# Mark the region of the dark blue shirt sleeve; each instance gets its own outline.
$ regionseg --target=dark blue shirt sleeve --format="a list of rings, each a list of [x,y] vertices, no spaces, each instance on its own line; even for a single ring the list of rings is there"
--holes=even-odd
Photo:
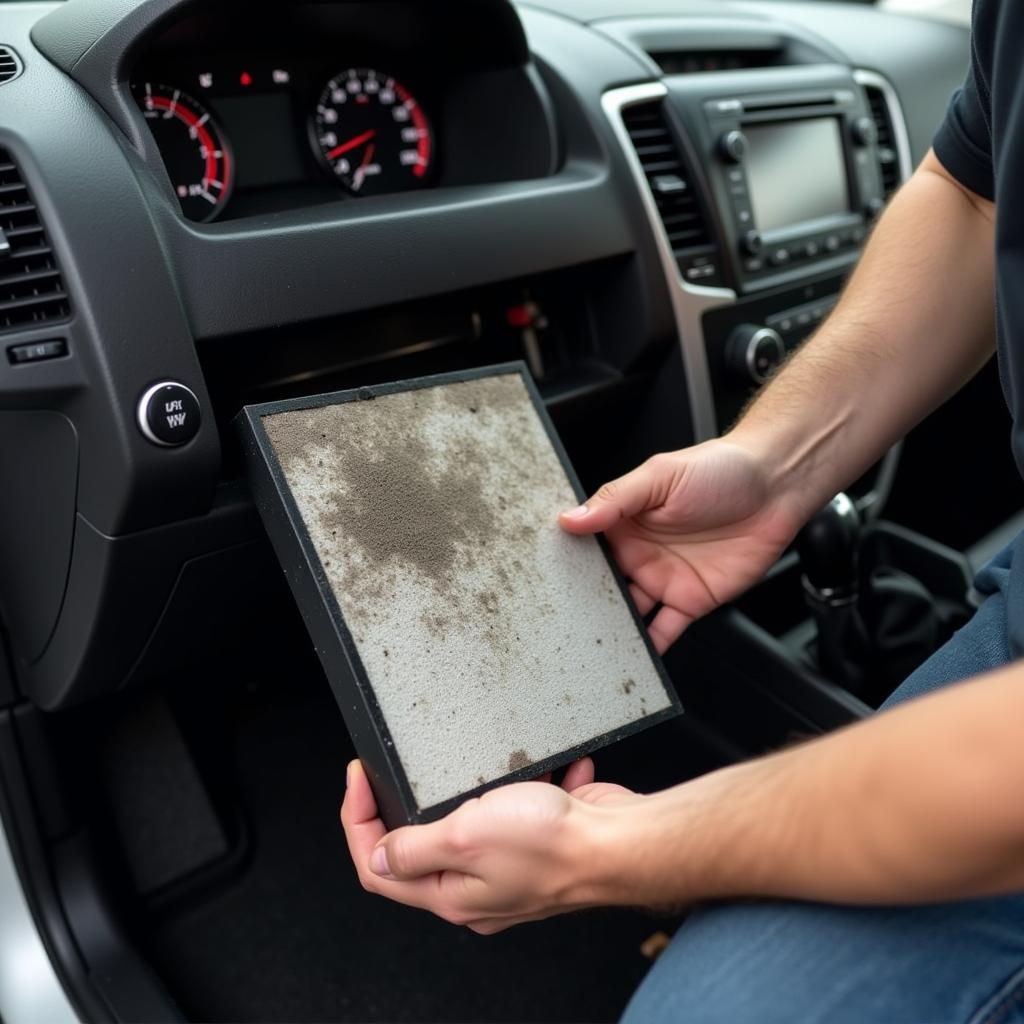
[[[963,86],[953,95],[945,116],[933,140],[933,148],[940,162],[961,184],[986,199],[994,199],[994,178],[990,126],[991,120],[988,93],[975,60],[972,55],[971,66]]]

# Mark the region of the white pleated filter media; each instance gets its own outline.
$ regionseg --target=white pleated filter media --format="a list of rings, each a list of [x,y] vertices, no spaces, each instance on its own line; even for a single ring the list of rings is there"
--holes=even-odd
[[[370,681],[418,806],[427,808],[637,722],[673,705],[660,675],[597,541],[568,535],[557,525],[557,515],[578,500],[520,375],[507,373],[263,417],[262,422]]]

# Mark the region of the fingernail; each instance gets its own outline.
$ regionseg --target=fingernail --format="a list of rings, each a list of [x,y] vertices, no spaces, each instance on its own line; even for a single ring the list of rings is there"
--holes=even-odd
[[[391,877],[391,874],[387,858],[386,848],[382,845],[374,849],[371,855],[369,863],[370,869],[376,874],[383,877]]]
[[[351,783],[351,775],[352,767],[351,762],[346,766],[345,784],[346,788],[349,788]]]
[[[576,508],[563,513],[563,517],[569,519],[578,519],[584,517],[589,513],[589,509],[587,505],[581,505]]]

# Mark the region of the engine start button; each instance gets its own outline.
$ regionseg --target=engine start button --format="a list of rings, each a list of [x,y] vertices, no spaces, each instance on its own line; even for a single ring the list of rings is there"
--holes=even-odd
[[[140,399],[137,412],[137,421],[142,434],[151,442],[159,446],[174,447],[186,444],[195,438],[199,430],[201,417],[199,401],[194,393],[183,384],[171,380],[152,385]]]

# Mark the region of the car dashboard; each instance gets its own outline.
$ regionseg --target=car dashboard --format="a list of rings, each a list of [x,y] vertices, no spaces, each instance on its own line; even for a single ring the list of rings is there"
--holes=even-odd
[[[2,86],[5,181],[0,223],[13,255],[0,292],[0,413],[9,425],[0,444],[11,520],[0,544],[6,615],[20,686],[45,708],[75,704],[147,677],[157,657],[203,629],[188,601],[209,572],[233,593],[207,592],[218,607],[252,608],[248,584],[214,568],[260,538],[229,423],[243,404],[515,359],[527,361],[588,487],[658,449],[682,446],[723,431],[761,380],[827,314],[879,211],[921,154],[964,67],[961,29],[894,16],[878,41],[873,10],[839,4],[652,4],[640,14],[580,3],[314,3],[247,4],[70,0],[60,5],[7,4],[0,14],[0,40],[16,55],[20,71]],[[151,402],[165,384],[177,386],[184,422],[154,435]],[[885,493],[893,467],[884,463],[859,490],[865,508]],[[931,67],[930,86],[905,73],[907,52]]]

